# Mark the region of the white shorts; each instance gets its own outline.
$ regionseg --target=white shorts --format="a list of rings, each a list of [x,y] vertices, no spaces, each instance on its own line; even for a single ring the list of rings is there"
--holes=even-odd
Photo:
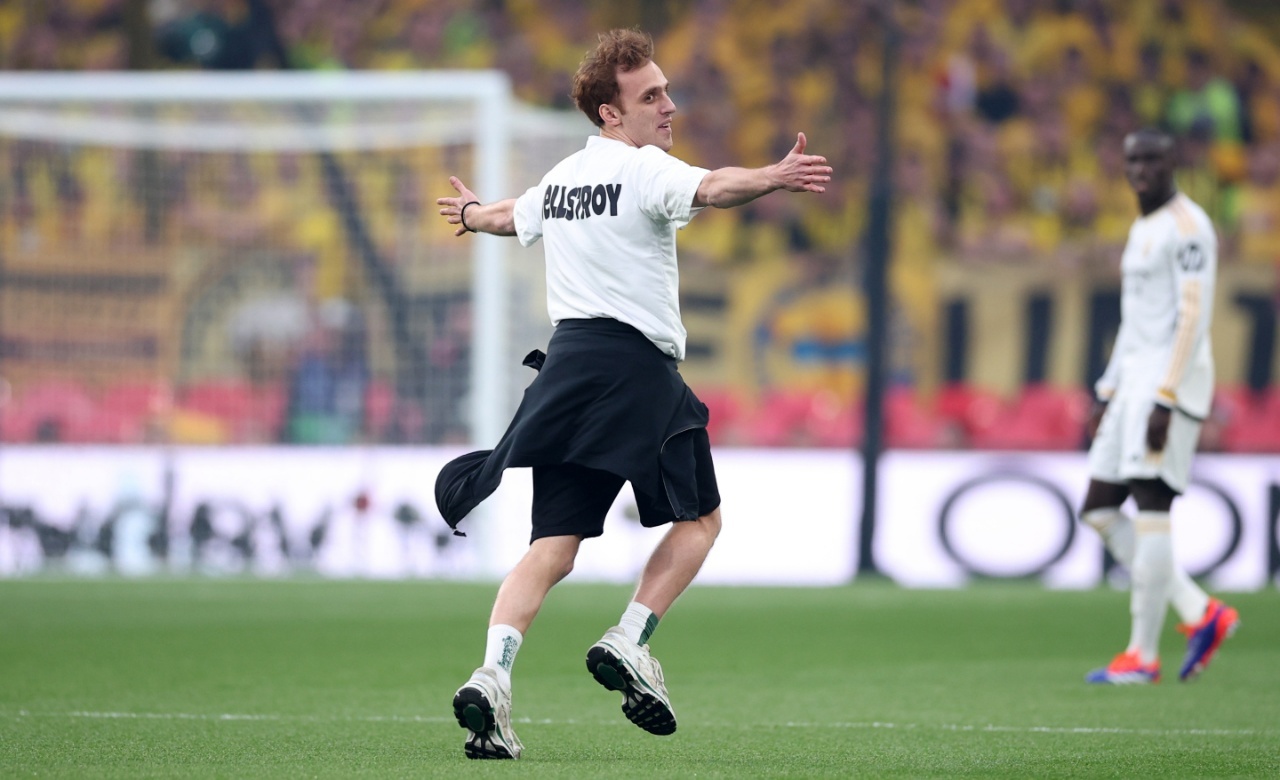
[[[1184,492],[1188,484],[1192,459],[1196,449],[1201,428],[1200,422],[1177,410],[1172,412],[1166,445],[1162,452],[1149,452],[1146,442],[1147,421],[1154,404],[1150,399],[1125,398],[1117,396],[1109,402],[1088,455],[1090,477],[1100,481],[1121,484],[1131,480],[1159,478],[1178,493]]]

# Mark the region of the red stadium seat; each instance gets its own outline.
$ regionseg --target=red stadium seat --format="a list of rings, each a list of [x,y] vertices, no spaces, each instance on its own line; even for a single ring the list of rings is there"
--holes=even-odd
[[[90,440],[92,420],[96,412],[96,404],[88,390],[78,383],[62,380],[52,380],[33,385],[18,393],[5,415],[3,434],[6,441],[15,442],[53,441],[62,442],[81,442]]]
[[[365,391],[365,422],[366,432],[369,438],[376,441],[381,440],[388,434],[396,406],[396,396],[394,388],[389,383],[377,380],[371,380],[367,385]]]
[[[115,413],[139,416],[162,414],[173,406],[173,389],[167,381],[153,382],[125,382],[112,385],[103,390],[98,407]]]
[[[861,404],[850,401],[810,418],[810,427],[812,438],[819,447],[850,448],[860,445],[864,435],[864,412]]]
[[[934,406],[922,402],[918,392],[913,386],[892,386],[885,395],[885,442],[887,447],[901,449],[934,449],[954,444],[956,427],[938,414]]]
[[[166,381],[158,380],[153,382],[141,381],[121,382],[108,387],[102,392],[95,413],[82,430],[87,440],[109,443],[143,443],[152,439],[160,421],[166,416],[173,406],[173,393],[171,385]]]
[[[1091,396],[1084,389],[1076,387],[1060,387],[1044,384],[1033,384],[1025,387],[1016,402],[1019,415],[1042,420],[1052,438],[1061,443],[1061,448],[1068,449],[1078,448],[1083,443],[1084,431],[1091,403]]]
[[[1222,425],[1221,438],[1222,449],[1229,452],[1250,453],[1280,453],[1280,389],[1272,388],[1262,392],[1255,393],[1243,388],[1221,388],[1215,395],[1215,417],[1220,416]]]
[[[180,392],[177,405],[184,410],[195,412],[217,419],[229,426],[232,442],[257,443],[277,440],[283,420],[287,400],[283,387],[274,384],[257,387],[239,380],[212,380],[189,385]]]
[[[707,428],[712,444],[718,446],[733,446],[747,444],[749,438],[747,428],[751,411],[751,405],[739,392],[730,387],[698,387],[695,392],[699,399],[709,408],[709,420]]]
[[[765,394],[757,408],[753,410],[747,430],[748,443],[754,446],[775,447],[794,445],[798,443],[809,401],[806,394],[786,391],[771,391]]]
[[[33,441],[39,418],[15,402],[8,402],[0,411],[0,442],[11,443],[29,443]]]
[[[146,416],[129,414],[103,409],[99,409],[90,417],[75,428],[76,441],[87,443],[126,444],[139,444],[146,442],[148,429]]]
[[[762,446],[794,446],[851,447],[861,439],[862,429],[859,405],[851,398],[846,398],[826,389],[788,389],[767,394],[758,411],[750,431],[751,443]]]
[[[211,380],[186,386],[180,394],[180,405],[184,408],[225,419],[234,419],[247,413],[254,406],[254,395],[252,387],[246,382],[235,380]]]
[[[1004,402],[996,394],[961,383],[954,383],[946,386],[939,392],[937,403],[938,414],[944,419],[951,422],[962,434],[964,442],[968,443],[976,436],[980,436],[995,425],[1004,408]]]
[[[1048,385],[1037,384],[1027,386],[1020,395],[1010,403],[1002,405],[989,425],[972,433],[970,442],[973,448],[1015,450],[1077,450],[1083,445],[1085,420],[1088,412],[1089,397],[1083,390],[1059,388]]]

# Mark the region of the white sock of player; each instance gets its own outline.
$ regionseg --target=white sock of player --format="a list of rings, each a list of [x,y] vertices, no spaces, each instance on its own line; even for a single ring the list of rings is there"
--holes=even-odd
[[[1132,573],[1135,537],[1132,519],[1118,507],[1108,507],[1085,512],[1081,520],[1098,531],[1113,558]],[[1170,601],[1183,623],[1194,624],[1200,621],[1209,602],[1208,595],[1175,561],[1170,590]]]
[[[523,641],[522,633],[510,625],[499,624],[490,627],[488,631],[484,661],[483,665],[495,670],[501,683],[509,689],[511,685],[511,671],[516,655]]]
[[[620,626],[628,638],[640,645],[646,644],[658,625],[659,619],[653,611],[638,602],[631,601],[619,621]]]
[[[1132,570],[1135,540],[1132,520],[1118,507],[1106,507],[1083,513],[1081,517],[1082,521],[1096,529],[1113,558],[1128,570]]]
[[[1131,605],[1132,629],[1128,652],[1136,651],[1143,664],[1154,662],[1159,656],[1159,640],[1170,599],[1169,595],[1173,577],[1174,565],[1169,512],[1139,511],[1133,519],[1135,538],[1131,585]]]
[[[1203,617],[1210,599],[1209,595],[1175,562],[1171,592],[1171,602],[1181,621],[1186,624],[1193,625],[1199,623]]]

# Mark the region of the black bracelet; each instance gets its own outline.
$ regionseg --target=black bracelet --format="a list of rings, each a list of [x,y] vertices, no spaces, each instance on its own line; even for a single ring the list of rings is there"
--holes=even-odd
[[[460,221],[465,231],[476,233],[476,230],[468,226],[465,220],[465,211],[468,206],[473,205],[478,205],[480,201],[470,201],[462,206],[460,213]]]

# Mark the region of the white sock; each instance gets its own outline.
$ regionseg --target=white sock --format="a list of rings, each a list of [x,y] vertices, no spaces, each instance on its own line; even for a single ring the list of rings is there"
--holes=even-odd
[[[521,632],[509,625],[500,624],[492,626],[488,629],[486,646],[483,666],[494,669],[501,683],[509,689],[511,685],[511,670],[517,653],[522,643],[523,639]]]
[[[1199,622],[1202,618],[1210,600],[1209,595],[1201,588],[1195,582],[1177,562],[1176,557],[1173,566],[1170,600],[1174,609],[1183,623],[1193,625]]]
[[[1132,630],[1128,651],[1137,651],[1142,663],[1147,664],[1157,660],[1159,653],[1159,640],[1169,602],[1174,566],[1169,513],[1140,511],[1134,517],[1135,543],[1131,587],[1131,604]]]
[[[1135,541],[1132,520],[1119,507],[1107,507],[1087,512],[1081,515],[1081,520],[1097,530],[1114,559],[1128,570],[1132,571]]]
[[[1175,563],[1170,597],[1172,605],[1184,624],[1193,625],[1198,623],[1203,617],[1209,603],[1210,598],[1181,567]]]
[[[628,638],[640,645],[646,644],[658,625],[659,619],[653,611],[638,602],[631,601],[618,623]]]
[[[1080,519],[1098,531],[1113,558],[1132,573],[1135,544],[1135,537],[1132,519],[1118,508],[1107,507],[1084,513]],[[1209,602],[1209,597],[1182,568],[1174,562],[1169,599],[1183,623],[1194,624],[1200,621]]]

